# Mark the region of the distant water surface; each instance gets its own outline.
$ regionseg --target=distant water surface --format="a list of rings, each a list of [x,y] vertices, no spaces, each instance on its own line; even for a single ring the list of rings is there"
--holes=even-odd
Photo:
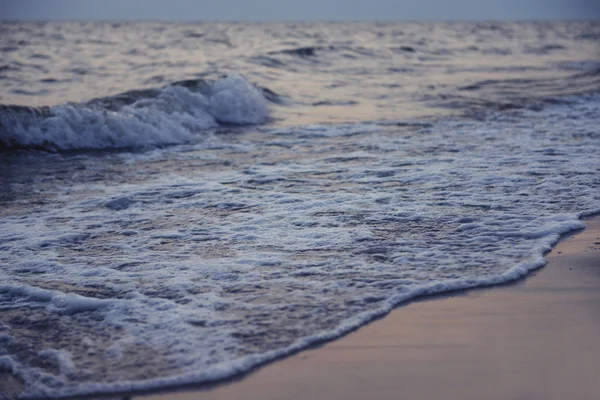
[[[286,123],[335,121],[342,122],[448,113],[482,107],[511,107],[532,99],[596,91],[599,85],[600,53],[600,27],[598,21],[564,22],[549,21],[525,23],[220,23],[3,23],[0,27],[0,50],[3,58],[0,67],[0,102],[5,104],[54,105],[116,95],[126,90],[155,88],[186,79],[215,79],[227,74],[242,74],[255,85],[269,91],[274,116]]]

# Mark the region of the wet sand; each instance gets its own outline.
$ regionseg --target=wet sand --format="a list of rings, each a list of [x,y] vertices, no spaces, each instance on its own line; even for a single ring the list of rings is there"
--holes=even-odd
[[[239,379],[207,388],[186,388],[180,391],[135,396],[140,400],[245,399],[277,400],[324,399],[496,399],[595,400],[600,398],[600,255],[600,216],[586,221],[586,229],[564,238],[547,257],[548,265],[520,282],[498,287],[462,291],[443,296],[433,296],[412,302],[395,310],[387,316],[340,339],[267,365]]]

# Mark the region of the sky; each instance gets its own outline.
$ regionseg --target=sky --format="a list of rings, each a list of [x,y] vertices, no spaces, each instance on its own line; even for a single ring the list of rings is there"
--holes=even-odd
[[[500,20],[563,19],[586,18],[600,19],[600,0],[0,0],[0,19],[71,20],[273,20]]]

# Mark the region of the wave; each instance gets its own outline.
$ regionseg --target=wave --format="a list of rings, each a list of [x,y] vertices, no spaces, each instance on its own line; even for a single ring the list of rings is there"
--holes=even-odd
[[[456,88],[460,91],[476,91],[485,92],[491,95],[510,95],[523,97],[527,94],[535,93],[536,97],[554,97],[589,93],[600,92],[600,68],[596,67],[572,74],[571,76],[559,78],[555,77],[535,79],[530,78],[528,79],[523,78],[499,80],[486,80]]]
[[[230,75],[212,82],[200,79],[175,82],[164,87],[129,91],[117,95],[75,104],[70,103],[47,107],[30,107],[11,105],[0,105],[0,148],[33,148],[49,150],[102,149],[151,147],[178,144],[193,141],[198,133],[225,125],[249,125],[266,123],[269,118],[269,111],[263,89],[257,88],[240,75]],[[268,91],[269,97],[276,96],[272,91]]]
[[[304,60],[308,60],[311,64],[323,61],[323,58],[329,56],[337,56],[343,59],[369,58],[377,57],[378,53],[375,49],[371,49],[363,46],[335,45],[329,45],[325,46],[304,46],[273,51],[254,57],[255,62],[267,66],[275,68],[279,68],[283,67],[290,68],[295,67],[294,63],[290,64],[285,61],[285,57],[282,61],[276,58],[282,56],[292,57],[295,61]]]
[[[538,110],[557,103],[577,102],[581,99],[597,98],[600,93],[600,68],[594,66],[565,77],[522,78],[505,79],[501,80],[491,79],[474,82],[465,86],[454,87],[452,92],[439,94],[424,94],[421,99],[435,106],[452,109],[463,110],[465,115],[476,116],[485,114],[489,112],[525,109]]]
[[[282,54],[289,55],[306,58],[307,57],[313,57],[317,55],[317,52],[326,51],[331,51],[335,49],[333,46],[323,47],[325,46],[305,46],[303,47],[299,47],[274,51],[268,53],[266,54],[273,55]]]

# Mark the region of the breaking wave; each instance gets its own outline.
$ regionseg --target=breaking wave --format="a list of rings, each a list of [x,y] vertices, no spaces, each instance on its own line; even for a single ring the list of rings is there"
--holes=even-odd
[[[17,148],[37,148],[50,150],[133,148],[179,144],[192,141],[198,133],[226,124],[249,125],[265,123],[269,116],[267,100],[261,91],[239,75],[231,75],[213,82],[202,80],[191,80],[176,82],[161,88],[129,91],[114,96],[93,100],[80,104],[68,103],[50,107],[30,107],[7,105],[0,105],[0,147]]]

